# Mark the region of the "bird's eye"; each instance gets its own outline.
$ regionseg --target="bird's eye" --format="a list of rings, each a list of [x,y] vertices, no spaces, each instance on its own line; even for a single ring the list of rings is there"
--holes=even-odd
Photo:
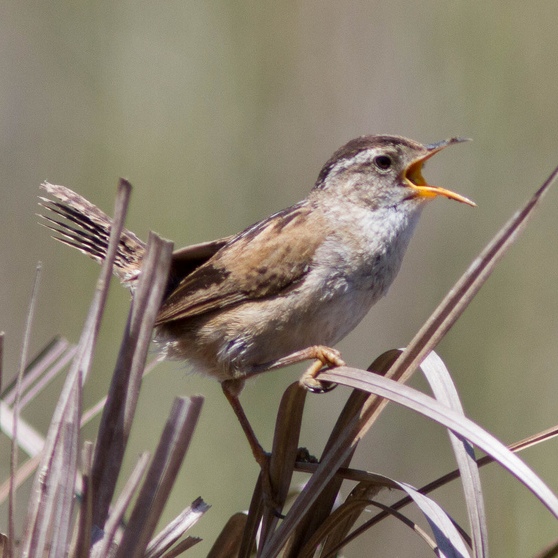
[[[378,155],[380,156],[375,157],[373,161],[376,167],[380,170],[385,171],[389,169],[392,165],[392,158],[386,155]]]

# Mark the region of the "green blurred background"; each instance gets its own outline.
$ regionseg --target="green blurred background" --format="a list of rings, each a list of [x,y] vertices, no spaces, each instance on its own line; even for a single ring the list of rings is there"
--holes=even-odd
[[[144,239],[151,228],[180,246],[233,233],[305,196],[324,161],[346,140],[364,133],[395,133],[429,143],[454,135],[472,136],[475,142],[449,149],[430,163],[425,174],[430,181],[458,191],[478,202],[477,210],[441,199],[426,210],[399,276],[389,294],[339,347],[350,364],[363,367],[385,349],[405,345],[482,247],[558,163],[557,3],[553,0],[424,1],[180,2],[20,2],[7,0],[0,5],[0,88],[1,254],[0,327],[6,331],[5,374],[10,377],[17,369],[25,317],[36,261],[43,261],[39,304],[30,348],[35,353],[57,332],[77,342],[99,269],[84,257],[51,241],[47,232],[36,224],[38,184],[44,179],[69,186],[110,212],[118,177],[126,176],[135,186],[127,225]],[[532,224],[438,349],[456,380],[468,415],[508,443],[556,423],[558,327],[556,192],[552,190]],[[144,383],[127,462],[129,468],[142,449],[153,449],[175,395],[202,393],[206,398],[199,429],[166,512],[167,521],[199,494],[213,507],[192,532],[207,539],[188,555],[205,556],[219,529],[233,512],[247,508],[257,468],[216,382],[189,375],[182,365],[173,363],[161,366]],[[388,411],[358,452],[354,464],[418,486],[455,467],[443,429],[395,407]],[[558,535],[557,523],[536,499],[505,472],[494,466],[483,471],[493,557],[528,556]],[[87,407],[105,394],[129,303],[128,293],[115,284],[112,289],[94,367],[84,396]],[[242,399],[263,443],[269,448],[277,403],[284,388],[299,376],[301,368],[267,374],[247,386]],[[347,557],[430,555],[402,525],[390,520],[347,549]],[[327,395],[309,397],[302,442],[317,454],[347,394],[339,389]],[[557,491],[556,442],[524,453],[524,459]],[[61,383],[52,386],[24,416],[44,432]],[[458,484],[436,495],[457,519],[465,520]],[[0,447],[3,465],[10,445],[2,436]],[[17,515],[23,515],[26,490],[22,491]],[[1,527],[5,530],[6,511],[1,509]]]

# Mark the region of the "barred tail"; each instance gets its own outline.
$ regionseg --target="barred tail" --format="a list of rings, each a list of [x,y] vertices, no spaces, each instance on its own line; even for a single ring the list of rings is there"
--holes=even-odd
[[[38,215],[46,221],[45,226],[56,233],[53,238],[84,253],[99,263],[103,261],[106,254],[112,222],[111,218],[80,195],[65,187],[44,182],[40,187],[56,200],[40,197],[40,205],[54,214],[54,217],[42,214]],[[124,229],[121,236],[113,272],[124,285],[132,289],[139,273],[146,248],[146,244],[129,230]]]

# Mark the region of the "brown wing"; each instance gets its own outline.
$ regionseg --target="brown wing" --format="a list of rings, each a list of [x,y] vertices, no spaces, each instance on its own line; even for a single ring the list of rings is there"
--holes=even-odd
[[[165,299],[157,317],[156,325],[195,316],[244,301],[276,295],[301,279],[309,270],[314,252],[324,239],[320,232],[326,229],[318,221],[309,226],[309,220],[317,221],[319,217],[311,209],[307,202],[301,202],[258,223],[236,236],[203,265],[182,280],[176,289]]]
[[[234,237],[230,236],[223,238],[198,244],[184,247],[173,252],[169,277],[166,293],[167,296],[175,290],[184,278],[191,274],[193,271],[205,263],[212,257],[225,245]]]

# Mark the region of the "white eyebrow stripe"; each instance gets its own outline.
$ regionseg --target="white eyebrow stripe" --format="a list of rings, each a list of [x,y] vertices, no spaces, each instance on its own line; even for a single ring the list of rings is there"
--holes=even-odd
[[[390,150],[383,148],[373,147],[375,148],[369,148],[362,151],[355,155],[343,158],[333,165],[330,172],[340,171],[367,161],[371,161],[375,155],[385,155],[392,156],[395,154]]]

